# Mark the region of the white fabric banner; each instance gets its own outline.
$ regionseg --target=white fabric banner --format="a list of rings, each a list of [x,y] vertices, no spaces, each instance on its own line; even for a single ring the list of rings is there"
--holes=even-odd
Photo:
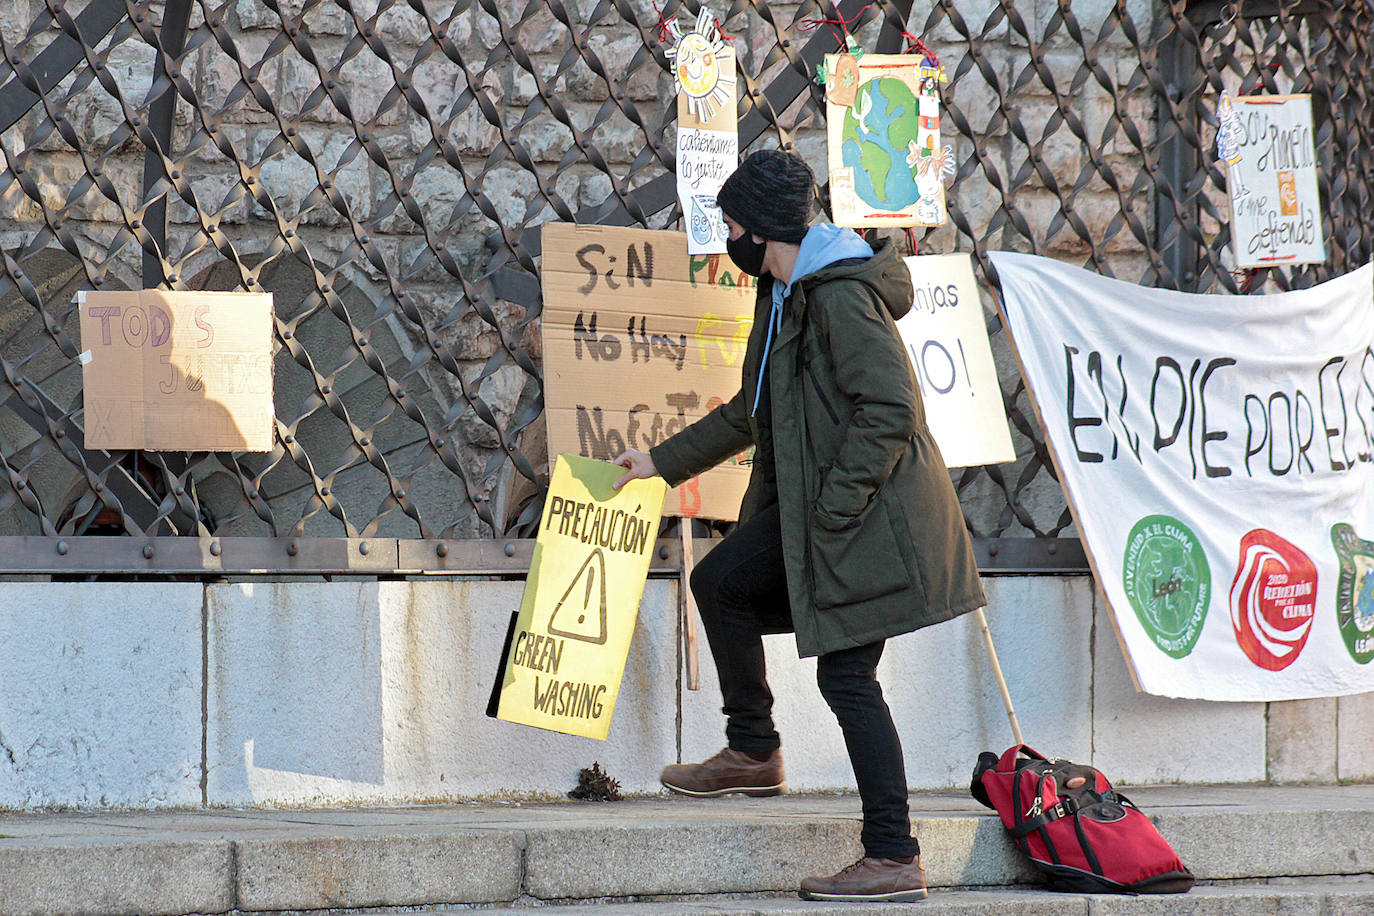
[[[1004,314],[1084,542],[1140,688],[1155,695],[1258,702],[1374,691],[1374,424],[1374,264],[1311,289],[1266,296],[1197,295],[1143,288],[1034,255],[993,253],[1004,296]]]

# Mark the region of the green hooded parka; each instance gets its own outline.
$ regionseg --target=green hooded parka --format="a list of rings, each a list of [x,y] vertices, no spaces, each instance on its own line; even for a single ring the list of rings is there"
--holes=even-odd
[[[921,395],[894,322],[912,307],[911,275],[890,242],[883,242],[871,259],[839,261],[797,280],[784,304],[782,324],[767,362],[774,461],[755,461],[741,508],[741,522],[762,509],[776,487],[791,608],[799,655],[812,656],[863,645],[946,620],[985,605],[972,548],[949,474],[925,420]],[[771,282],[760,282],[754,322],[743,361],[741,390],[727,403],[650,450],[656,469],[673,487],[759,442],[760,427],[751,415],[771,305]]]

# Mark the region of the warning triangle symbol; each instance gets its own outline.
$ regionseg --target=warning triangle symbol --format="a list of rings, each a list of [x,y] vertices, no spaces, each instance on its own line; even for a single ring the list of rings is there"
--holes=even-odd
[[[604,554],[598,547],[587,557],[554,609],[548,629],[551,635],[574,639],[600,645],[607,642],[607,610]]]

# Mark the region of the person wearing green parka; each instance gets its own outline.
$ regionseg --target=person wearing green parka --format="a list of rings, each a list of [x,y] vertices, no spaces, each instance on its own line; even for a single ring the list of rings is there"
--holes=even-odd
[[[739,270],[759,277],[755,316],[743,363],[741,389],[729,402],[644,453],[631,449],[615,460],[628,470],[618,483],[659,474],[674,487],[753,445],[753,468],[735,529],[695,566],[691,586],[719,675],[728,746],[704,763],[668,765],[661,780],[671,791],[692,796],[779,794],[785,788],[779,736],[773,725],[761,635],[793,631],[800,656],[817,656],[817,684],[841,726],[863,805],[862,859],[834,875],[805,878],[800,896],[820,900],[905,901],[927,896],[918,841],[912,836],[902,746],[875,674],[886,639],[955,617],[985,604],[972,547],[946,466],[926,422],[916,379],[894,322],[913,306],[911,275],[890,241],[871,246],[852,230],[809,222],[815,177],[802,158],[789,152],[764,149],[749,156],[722,186],[717,199],[730,233],[727,252]]]

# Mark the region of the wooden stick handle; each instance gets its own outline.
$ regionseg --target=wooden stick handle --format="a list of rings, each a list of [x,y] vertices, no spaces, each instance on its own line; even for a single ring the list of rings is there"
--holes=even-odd
[[[684,653],[686,684],[687,690],[696,691],[700,689],[699,655],[698,648],[698,610],[689,584],[694,567],[692,519],[683,517],[679,524],[682,558],[682,576],[679,590],[681,615],[684,639]]]
[[[1011,727],[1016,745],[1025,743],[1012,702],[1008,687],[999,662],[986,617],[982,608],[978,608],[975,612],[985,645],[1002,699]]]

